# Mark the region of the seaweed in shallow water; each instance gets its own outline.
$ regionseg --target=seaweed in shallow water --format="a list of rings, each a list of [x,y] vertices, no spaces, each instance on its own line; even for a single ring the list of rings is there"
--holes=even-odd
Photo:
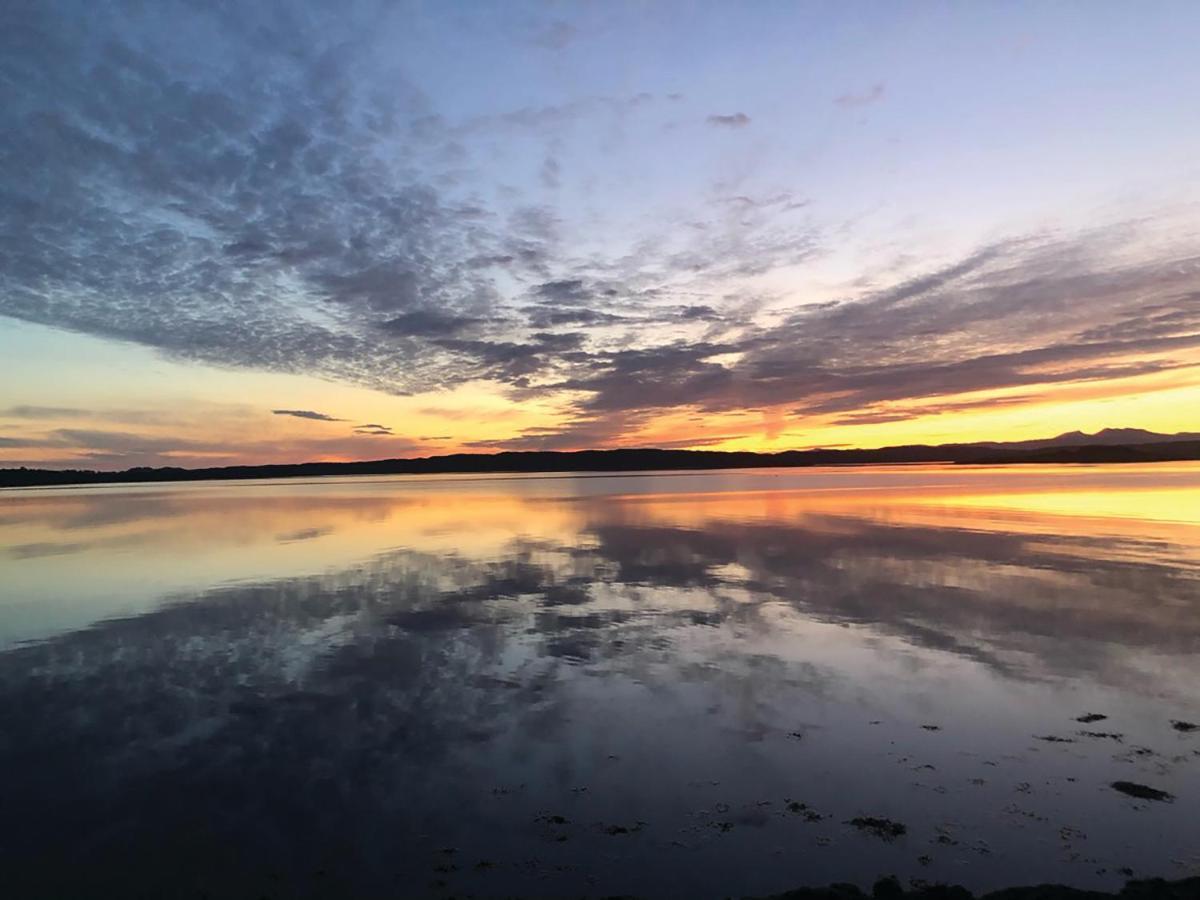
[[[905,834],[907,829],[904,824],[884,818],[866,816],[853,818],[849,823],[860,830],[867,831],[886,840],[892,840]]]

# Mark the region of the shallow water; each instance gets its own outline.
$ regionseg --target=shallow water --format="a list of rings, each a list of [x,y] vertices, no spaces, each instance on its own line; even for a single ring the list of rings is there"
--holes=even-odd
[[[1173,727],[1200,717],[1200,464],[1155,466],[1030,468],[910,467],[498,478],[409,478],[128,486],[0,492],[0,870],[13,896],[310,896],[407,896],[463,894],[725,896],[845,880],[866,886],[883,874],[983,888],[1047,881],[1113,889],[1132,874],[1177,878],[1200,871],[1200,732]],[[1111,788],[1119,780],[1167,791],[1174,801],[1139,800]],[[851,823],[866,816],[903,823],[906,833],[888,839]]]

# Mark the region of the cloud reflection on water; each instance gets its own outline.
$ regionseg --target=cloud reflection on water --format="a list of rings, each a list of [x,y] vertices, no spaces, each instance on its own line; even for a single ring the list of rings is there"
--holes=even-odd
[[[143,493],[31,492],[18,498],[0,528],[24,524],[33,537],[0,563],[9,572],[44,559],[20,548],[45,543],[76,564],[58,590],[106,569],[133,586],[139,539],[150,566],[228,553],[230,567],[125,616],[110,616],[0,653],[0,767],[6,820],[0,855],[32,892],[77,889],[74,877],[118,891],[186,880],[213,890],[250,885],[293,893],[309,890],[317,867],[342,892],[375,895],[392,883],[484,891],[670,891],[681,877],[697,892],[776,890],[799,883],[870,879],[886,870],[992,885],[1006,882],[1015,858],[1045,879],[1104,884],[1120,864],[1149,872],[1198,835],[1180,805],[1143,814],[1135,835],[1119,801],[1096,791],[1116,774],[1149,780],[1183,798],[1200,786],[1200,760],[1165,723],[1198,715],[1191,689],[1200,674],[1200,565],[1187,526],[908,505],[890,498],[771,492],[581,493],[564,481],[553,494],[542,485],[380,489],[327,485],[217,491],[159,488]],[[1125,736],[1120,747],[1076,737],[1059,748],[1040,747],[1031,736],[1057,730],[1069,736],[1084,708],[1102,708]],[[864,844],[841,823],[864,812],[907,820],[908,845]],[[1093,831],[1086,858],[1045,850],[1045,834],[1084,821]],[[950,821],[961,843],[987,841],[988,854],[940,851],[930,872],[915,861]],[[275,575],[246,577],[233,549],[246,539]],[[785,799],[800,797],[830,817],[812,824],[786,814]],[[604,829],[643,821],[636,837],[618,844]],[[310,554],[313,574],[291,575],[295,552]],[[442,865],[434,851],[448,844],[465,857]],[[555,829],[534,820],[550,811],[571,823]],[[1154,753],[1125,760],[1120,753],[1146,743]]]

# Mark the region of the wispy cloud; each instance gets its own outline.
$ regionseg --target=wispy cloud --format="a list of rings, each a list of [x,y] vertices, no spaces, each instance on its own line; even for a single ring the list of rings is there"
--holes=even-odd
[[[315,411],[299,409],[273,409],[271,412],[275,415],[279,415],[311,420],[330,422],[341,422],[346,420]]]
[[[884,83],[880,82],[874,84],[866,91],[859,93],[847,93],[840,95],[833,100],[835,104],[844,108],[860,107],[872,104],[882,99],[885,94],[886,87]]]
[[[533,43],[538,46],[550,50],[562,50],[577,37],[577,29],[569,23],[561,20],[554,20],[536,34],[533,39]]]
[[[708,116],[706,120],[710,125],[733,128],[739,128],[747,126],[751,121],[750,117],[746,114],[742,112],[738,112],[731,114],[712,114]]]
[[[18,405],[0,411],[0,417],[7,418],[34,419],[34,420],[47,419],[74,418],[82,417],[90,414],[87,410],[69,407]]]

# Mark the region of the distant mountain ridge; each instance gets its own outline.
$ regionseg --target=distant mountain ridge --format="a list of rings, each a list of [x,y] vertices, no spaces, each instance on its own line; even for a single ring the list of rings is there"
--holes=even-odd
[[[138,467],[118,472],[84,470],[0,469],[0,487],[26,487],[78,484],[257,479],[365,475],[621,472],[842,465],[945,463],[992,465],[1026,463],[1125,463],[1200,460],[1200,434],[1182,433],[1167,435],[1136,429],[1106,429],[1092,435],[1072,431],[1046,440],[898,446],[875,449],[815,449],[760,453],[743,451],[679,450],[653,448],[567,451],[507,451],[490,454],[461,454],[407,459],[386,459],[358,462],[313,462],[190,469],[174,467]]]
[[[1200,441],[1200,432],[1193,433],[1185,432],[1173,434],[1165,434],[1134,428],[1105,428],[1093,434],[1077,431],[1067,432],[1051,438],[1006,442],[976,442],[971,446],[983,446],[1001,449],[1028,450],[1064,446],[1112,446],[1187,441]]]

